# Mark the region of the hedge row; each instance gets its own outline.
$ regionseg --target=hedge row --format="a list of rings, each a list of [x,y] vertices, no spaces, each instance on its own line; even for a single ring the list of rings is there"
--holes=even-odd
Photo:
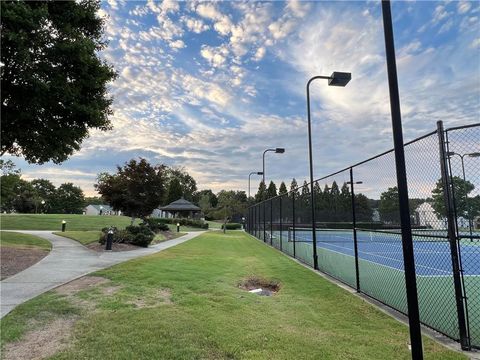
[[[153,228],[151,227],[159,226],[159,224],[175,224],[175,226],[178,222],[181,226],[187,226],[199,228],[203,229],[207,229],[209,228],[209,224],[201,220],[197,220],[182,218],[149,218],[145,220],[145,224],[150,227]]]
[[[221,229],[226,228],[226,230],[237,230],[242,229],[242,224],[238,223],[227,223],[226,225],[222,224]]]

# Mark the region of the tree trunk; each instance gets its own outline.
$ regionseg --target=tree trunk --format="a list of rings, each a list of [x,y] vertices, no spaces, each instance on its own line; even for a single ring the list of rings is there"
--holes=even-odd
[[[134,223],[134,222],[136,218],[137,217],[133,216],[131,218],[131,224],[133,227]]]

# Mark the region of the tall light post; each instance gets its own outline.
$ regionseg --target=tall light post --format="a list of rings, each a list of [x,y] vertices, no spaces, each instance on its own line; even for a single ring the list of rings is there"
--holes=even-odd
[[[280,154],[284,153],[285,151],[285,149],[283,148],[273,148],[269,149],[266,149],[263,153],[263,172],[262,170],[263,176],[263,182],[265,185],[265,154],[268,152],[274,152]]]
[[[351,73],[341,72],[333,72],[331,76],[313,76],[307,83],[306,89],[307,95],[307,107],[308,129],[309,162],[310,174],[310,188],[311,206],[312,228],[313,253],[314,265],[314,269],[318,270],[317,248],[316,233],[314,190],[313,167],[313,155],[311,133],[311,121],[310,98],[310,84],[317,79],[323,79],[328,80],[328,86],[338,86],[345,87],[351,79]]]
[[[474,158],[479,157],[480,157],[480,152],[477,152],[462,154],[457,153],[452,151],[447,153],[447,156],[451,157],[456,155],[460,157],[461,161],[463,178],[464,183],[463,185],[465,194],[465,198],[467,209],[469,228],[470,237],[471,239],[473,235],[472,224],[470,205],[468,199],[468,195],[466,191],[466,178],[464,162],[464,157],[466,156]]]
[[[251,172],[248,177],[248,199],[250,199],[251,179],[251,175],[255,174],[258,175],[262,175],[265,173],[261,172]]]

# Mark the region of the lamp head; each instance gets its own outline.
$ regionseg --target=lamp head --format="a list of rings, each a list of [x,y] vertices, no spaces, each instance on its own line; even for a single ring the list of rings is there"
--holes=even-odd
[[[285,151],[285,149],[283,148],[276,148],[275,151],[275,153],[284,153]]]
[[[257,172],[257,175],[263,175],[263,172]]]
[[[468,154],[469,157],[480,157],[480,152],[476,152]]]
[[[331,86],[338,86],[345,87],[351,79],[351,73],[343,72],[333,72],[329,79],[328,80],[328,85]]]

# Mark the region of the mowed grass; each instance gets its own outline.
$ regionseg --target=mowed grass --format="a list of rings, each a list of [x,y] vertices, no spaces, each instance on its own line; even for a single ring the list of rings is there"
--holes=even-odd
[[[16,248],[29,249],[33,248],[45,250],[51,250],[51,243],[48,241],[39,237],[32,235],[13,232],[1,231],[0,234],[0,246],[5,247],[12,247]]]
[[[55,359],[308,359],[410,359],[408,328],[365,302],[242,232],[227,231],[226,235],[219,232],[209,232],[180,245],[157,254],[127,262],[94,274],[110,279],[109,285],[120,289],[106,297],[99,288],[90,288],[78,293],[76,301],[53,292],[47,293],[20,306],[4,318],[1,325],[3,343],[20,340],[30,323],[45,324],[57,317],[78,317],[69,347],[54,356]],[[237,288],[239,281],[253,275],[280,281],[282,289],[273,297],[260,297]],[[425,359],[467,359],[463,355],[449,350],[428,338],[424,338]],[[84,310],[74,305],[79,299],[95,305]],[[159,290],[170,294],[168,301],[156,299]],[[149,305],[137,307],[134,302]]]
[[[54,232],[55,235],[66,237],[77,241],[84,245],[87,245],[93,243],[98,242],[100,237],[102,233],[101,231],[67,231],[63,232]]]
[[[122,229],[131,224],[131,218],[123,216],[99,216],[87,215],[65,214],[2,214],[0,219],[1,229],[6,230],[54,230],[61,231],[62,221],[66,220],[66,230],[71,231],[100,230],[105,227],[113,226]],[[135,224],[142,222],[137,219]]]

